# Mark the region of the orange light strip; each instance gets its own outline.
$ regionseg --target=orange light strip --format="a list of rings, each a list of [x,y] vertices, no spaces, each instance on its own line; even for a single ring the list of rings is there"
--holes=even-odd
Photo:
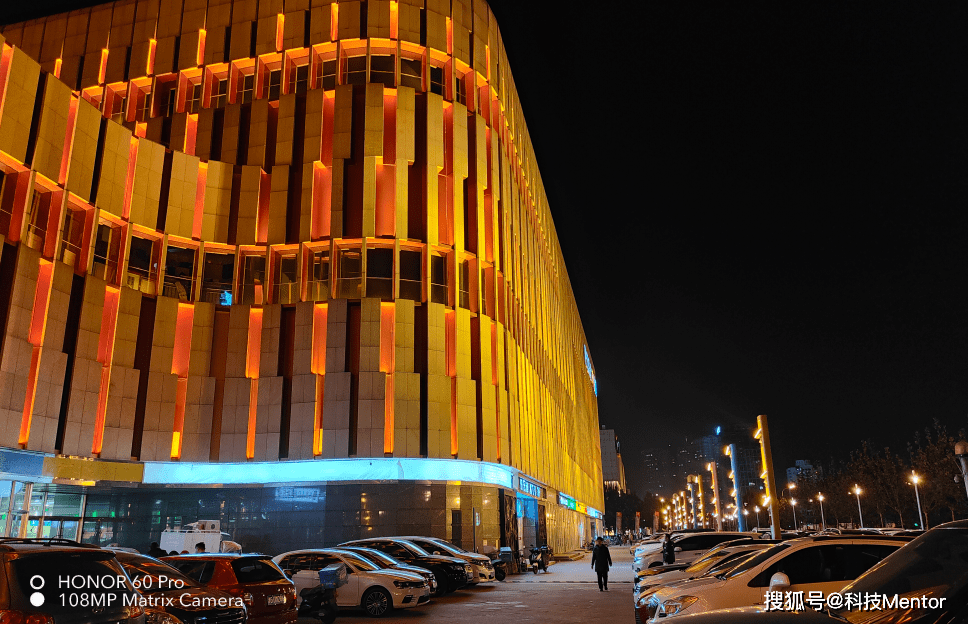
[[[330,235],[331,224],[331,208],[332,170],[316,160],[313,170],[311,234],[311,240],[318,240]]]
[[[189,373],[194,314],[194,305],[190,303],[178,303],[174,338],[173,355],[171,369],[171,373],[181,378],[187,378]]]
[[[283,13],[277,14],[276,27],[275,48],[276,52],[281,52],[284,48],[284,25],[285,17]]]
[[[59,79],[61,71],[62,65],[62,58],[56,58],[54,65],[54,76]]]
[[[451,439],[451,455],[456,456],[458,452],[457,417],[457,390],[456,367],[456,320],[454,310],[445,310],[445,341],[447,374],[450,378],[451,386],[451,425],[450,429]]]
[[[79,104],[79,98],[75,97],[71,97],[70,107],[68,114],[67,124],[64,147],[62,153],[62,160],[58,177],[58,181],[61,186],[65,185],[73,147],[73,140],[75,129],[77,112]]]
[[[204,204],[207,181],[208,162],[203,162],[199,164],[196,192],[196,200],[193,218],[192,235],[193,239],[200,240],[202,232],[204,213]]]
[[[271,181],[270,174],[261,171],[257,212],[256,235],[256,242],[260,244],[267,244],[270,211],[269,207],[270,201]]]
[[[330,36],[331,41],[336,42],[338,39],[338,4],[334,1],[331,5],[331,13]]]
[[[398,31],[399,15],[398,2],[395,0],[390,0],[390,39],[398,39]]]
[[[125,195],[123,201],[123,216],[125,220],[129,219],[134,179],[136,168],[137,156],[139,144],[138,138],[132,136],[129,145],[129,153],[128,168],[126,176],[125,189]]]
[[[380,371],[386,374],[385,399],[384,448],[384,453],[394,453],[394,408],[395,404],[394,389],[395,349],[395,304],[391,302],[382,302],[381,307],[381,328],[380,344],[381,348]]]
[[[156,53],[157,43],[156,39],[153,38],[149,40],[149,46],[146,64],[146,75],[149,76],[153,75],[154,65]]]
[[[36,394],[36,389],[38,378],[50,298],[54,264],[48,260],[40,259],[30,326],[28,333],[28,341],[32,346],[32,352],[30,368],[27,380],[27,387],[18,442],[21,446],[26,446],[29,437]]]
[[[328,320],[328,304],[323,303],[314,305],[313,315],[311,370],[316,376],[313,449],[313,455],[318,456],[322,454],[324,393],[326,365],[327,328]]]
[[[258,401],[258,390],[261,356],[261,342],[263,322],[263,308],[251,307],[249,312],[248,335],[246,357],[246,375],[250,380],[250,392],[249,413],[247,429],[246,450],[246,459],[254,459]]]
[[[100,63],[98,77],[98,83],[101,84],[105,83],[107,60],[108,61],[109,50],[107,48],[103,48],[101,52]]]
[[[120,296],[120,290],[113,286],[106,286],[105,293],[97,359],[102,365],[101,377],[92,448],[92,455],[99,456],[102,451],[107,404],[110,387],[110,381]]]
[[[203,65],[207,31],[203,28],[199,30],[198,44],[197,46],[196,61],[196,65],[200,67]]]
[[[147,122],[140,122],[135,124],[135,130],[134,135],[140,138],[146,138]]]
[[[194,156],[195,152],[198,116],[197,114],[188,114],[186,121],[186,126],[184,144],[184,148],[183,150],[186,154]]]
[[[449,55],[453,55],[453,22],[451,17],[446,17],[446,38],[447,52]]]
[[[183,439],[185,415],[187,399],[188,377],[179,377],[177,380],[175,401],[174,420],[171,446],[170,457],[173,460],[178,460],[181,456]]]

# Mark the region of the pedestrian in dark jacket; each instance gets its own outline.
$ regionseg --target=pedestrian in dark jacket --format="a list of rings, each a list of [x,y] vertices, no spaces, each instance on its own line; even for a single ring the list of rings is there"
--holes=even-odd
[[[666,534],[662,545],[663,559],[663,564],[673,564],[675,561],[675,545],[669,534]]]
[[[160,548],[158,542],[151,542],[150,548],[147,553],[148,556],[156,558],[164,557],[168,555],[167,551]]]
[[[600,591],[607,591],[608,572],[612,562],[608,548],[601,537],[596,538],[596,545],[593,551],[591,566],[596,570],[597,574]]]

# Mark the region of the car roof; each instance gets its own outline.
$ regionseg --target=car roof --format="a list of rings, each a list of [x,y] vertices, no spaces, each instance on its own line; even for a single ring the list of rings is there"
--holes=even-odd
[[[92,544],[85,544],[70,540],[55,538],[0,538],[0,552],[19,552],[23,553],[48,552],[69,552],[84,551],[115,552],[102,549]]]

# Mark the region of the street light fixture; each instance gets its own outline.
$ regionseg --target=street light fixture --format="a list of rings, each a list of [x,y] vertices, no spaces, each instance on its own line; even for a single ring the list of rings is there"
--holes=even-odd
[[[853,491],[848,493],[854,493],[857,499],[857,500],[861,529],[864,529],[864,524],[861,506],[859,496],[862,491],[856,483],[853,490]]]
[[[824,497],[822,493],[818,493],[818,499],[820,503],[820,508],[822,520],[822,529],[825,529],[825,521],[823,507],[823,503]]]
[[[912,477],[911,482],[913,483],[915,490],[918,509],[920,528],[924,529],[924,522],[919,495],[918,484],[921,478],[912,471]]]
[[[760,522],[759,515],[760,509],[759,505],[754,507],[756,513],[757,521],[757,528],[761,527],[760,526]]]
[[[794,531],[798,530],[798,525],[796,517],[796,506],[797,502],[796,499],[791,499],[791,506],[793,510],[794,524]]]

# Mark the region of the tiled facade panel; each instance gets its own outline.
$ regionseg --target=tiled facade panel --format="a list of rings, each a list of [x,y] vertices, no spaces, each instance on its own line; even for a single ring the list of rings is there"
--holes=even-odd
[[[0,36],[0,171],[17,192],[6,193],[11,225],[0,236],[18,246],[12,295],[0,358],[0,444],[84,456],[141,460],[232,461],[372,456],[441,457],[507,463],[600,509],[602,503],[596,403],[581,325],[497,22],[481,0],[342,1],[306,0],[120,0],[5,28]],[[80,282],[77,319],[67,318],[75,272]],[[217,331],[216,309],[227,310],[225,332]],[[154,308],[154,324],[142,329],[143,309]]]

